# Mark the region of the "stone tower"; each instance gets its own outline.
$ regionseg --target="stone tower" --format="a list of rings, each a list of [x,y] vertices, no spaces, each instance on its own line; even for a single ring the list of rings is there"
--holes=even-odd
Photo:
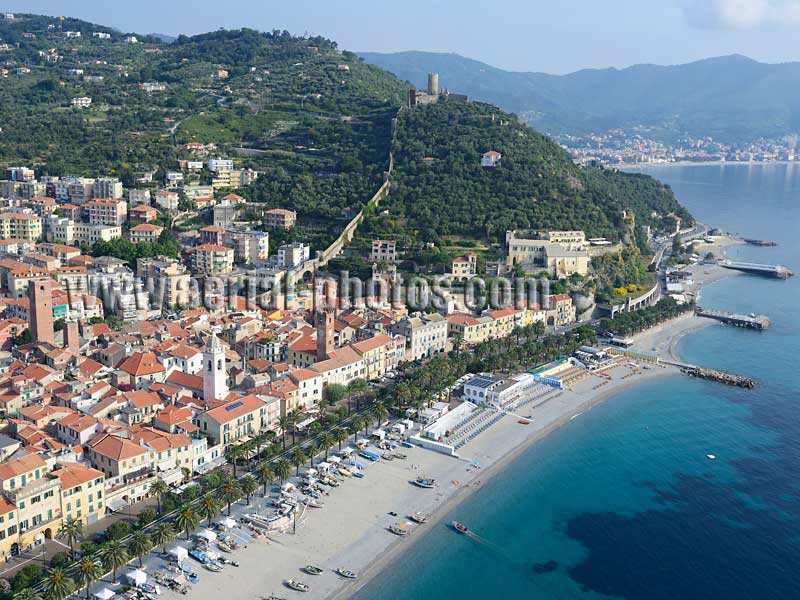
[[[207,402],[211,400],[220,400],[228,393],[225,351],[215,332],[212,331],[211,337],[209,339],[203,354],[203,384],[204,400]]]
[[[320,310],[318,310],[316,315],[317,345],[316,360],[321,361],[330,358],[334,350],[334,309],[329,306],[325,306]]]
[[[64,347],[74,354],[78,354],[80,349],[80,342],[79,325],[77,321],[70,321],[65,324],[64,333],[63,331],[64,341]]]
[[[30,330],[34,341],[41,342],[45,342],[55,346],[55,338],[53,322],[53,313],[51,281],[30,281],[28,288],[28,296],[30,303]]]
[[[430,95],[438,95],[439,91],[439,78],[438,73],[430,72],[432,73],[428,73],[427,93]]]

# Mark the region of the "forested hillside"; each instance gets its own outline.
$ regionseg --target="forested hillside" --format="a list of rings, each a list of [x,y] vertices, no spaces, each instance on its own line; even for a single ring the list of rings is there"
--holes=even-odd
[[[621,237],[623,209],[633,209],[638,223],[660,229],[671,226],[670,212],[688,217],[669,190],[649,177],[576,167],[557,145],[502,111],[487,104],[447,102],[400,111],[396,137],[392,141],[392,121],[406,101],[407,84],[322,37],[296,37],[284,31],[224,30],[164,42],[153,36],[134,36],[82,21],[24,14],[0,21],[0,50],[6,75],[0,86],[0,166],[30,165],[41,175],[117,176],[130,188],[143,173],[153,173],[152,187],[161,186],[166,171],[178,169],[177,160],[221,156],[233,158],[237,168],[251,167],[261,173],[256,183],[238,191],[250,200],[299,211],[298,227],[281,238],[310,241],[315,250],[323,248],[381,185],[391,149],[396,161],[392,191],[379,214],[370,215],[360,235],[395,237],[407,245],[448,237],[464,246],[501,242],[507,228],[582,228],[591,236]],[[503,154],[502,167],[490,171],[479,166],[482,152],[495,149]],[[189,141],[215,146],[203,157],[181,147]],[[205,169],[184,173],[189,181],[209,182],[211,174]],[[89,107],[71,106],[72,98],[91,97]]]
[[[585,230],[588,236],[618,240],[624,230],[623,211],[634,210],[637,226],[649,225],[655,230],[674,228],[675,222],[669,215],[674,213],[684,218],[691,218],[677,201],[669,188],[649,177],[596,168],[585,168],[575,165],[559,146],[502,111],[487,104],[447,101],[402,111],[394,147],[395,167],[391,196],[380,206],[389,214],[376,213],[369,220],[368,228],[373,235],[416,237],[423,242],[436,242],[446,236],[473,238],[489,242],[502,242],[507,229],[548,228]],[[481,154],[491,150],[502,153],[501,167],[496,168],[480,167]]]

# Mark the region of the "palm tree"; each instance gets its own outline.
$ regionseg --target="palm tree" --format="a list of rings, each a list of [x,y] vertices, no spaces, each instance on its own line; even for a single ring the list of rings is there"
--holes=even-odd
[[[237,464],[238,460],[243,457],[246,449],[242,444],[236,444],[228,447],[227,452],[227,458],[229,462],[233,465],[233,477],[236,478],[237,472],[236,474]]]
[[[279,479],[281,483],[290,476],[291,469],[291,465],[286,459],[282,459],[277,462],[274,468],[274,472]]]
[[[21,590],[14,595],[14,600],[42,600],[41,595],[30,587],[26,587]]]
[[[298,415],[296,411],[291,411],[289,414],[291,432],[292,436],[292,445],[296,445],[296,439],[297,429],[296,427]]]
[[[220,512],[220,504],[218,500],[212,496],[205,496],[200,502],[199,509],[198,507],[199,516],[208,520],[208,526],[211,526],[212,519]]]
[[[246,475],[240,480],[239,484],[241,491],[246,497],[246,503],[248,507],[250,504],[250,499],[252,495],[258,488],[258,483],[255,478],[250,475]]]
[[[112,569],[112,583],[115,583],[117,578],[117,570],[122,567],[128,562],[129,558],[127,550],[123,542],[117,538],[106,543],[103,547],[100,554],[102,562],[106,569]]]
[[[75,587],[74,581],[68,577],[65,571],[59,567],[54,567],[48,571],[43,581],[44,585],[46,598],[49,600],[63,600],[72,593]]]
[[[267,493],[267,486],[271,483],[275,476],[268,462],[263,462],[258,466],[257,471],[257,476],[258,480],[263,486],[263,496],[266,497]]]
[[[173,526],[167,522],[162,522],[155,526],[152,533],[152,539],[155,545],[162,545],[162,552],[166,552],[166,545],[170,543],[176,536],[176,532]]]
[[[175,521],[177,529],[185,533],[188,541],[190,532],[198,526],[200,521],[200,518],[195,509],[189,505],[184,505],[179,508]]]
[[[368,388],[368,384],[366,380],[362,378],[356,378],[347,385],[348,401],[348,409],[350,408],[350,404],[353,396],[355,395],[357,396],[361,394]],[[360,402],[357,399],[356,410],[360,409],[359,408]]]
[[[290,461],[292,465],[296,467],[296,476],[299,475],[299,468],[304,464],[306,459],[306,455],[304,451],[301,447],[298,446],[293,448],[290,457]]]
[[[169,486],[162,478],[158,478],[152,482],[149,488],[149,493],[156,496],[157,502],[157,510],[160,515],[161,512],[161,500],[163,495],[169,492]]]
[[[334,437],[338,445],[339,451],[343,450],[342,449],[342,444],[348,439],[349,435],[348,431],[343,428],[337,428],[334,433]]]
[[[320,445],[324,450],[325,454],[325,458],[326,462],[328,458],[328,452],[330,448],[334,445],[336,440],[333,435],[329,432],[324,432],[320,438]]]
[[[218,494],[219,499],[227,504],[227,515],[230,516],[231,508],[231,504],[241,497],[241,489],[236,480],[228,477],[219,489]]]
[[[364,420],[361,416],[357,416],[353,418],[350,426],[349,431],[354,436],[353,441],[356,442],[359,431],[365,426]]]
[[[261,460],[261,453],[262,447],[267,443],[268,437],[265,433],[261,433],[256,435],[253,439],[253,443],[255,447],[256,451],[256,460]]]
[[[379,424],[385,421],[389,414],[389,410],[383,402],[378,401],[374,403],[371,409],[372,414],[373,414],[378,422],[378,426]]]
[[[153,548],[153,542],[148,534],[141,530],[137,530],[132,535],[128,547],[130,553],[134,556],[138,558],[139,567],[142,567],[142,557],[148,553]]]
[[[70,550],[70,556],[74,558],[74,544],[79,541],[82,535],[83,527],[83,522],[72,517],[68,517],[59,528],[55,537],[66,539]]]
[[[283,450],[286,450],[286,434],[289,429],[292,425],[292,420],[287,414],[278,418],[277,424],[279,429],[281,433]]]
[[[102,574],[98,564],[93,558],[86,557],[81,560],[78,569],[78,574],[79,580],[82,586],[85,586],[86,596],[87,600],[90,598],[89,590],[90,586],[102,576]]]

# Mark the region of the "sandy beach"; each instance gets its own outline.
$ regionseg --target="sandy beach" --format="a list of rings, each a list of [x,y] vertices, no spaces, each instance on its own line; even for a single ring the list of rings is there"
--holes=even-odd
[[[278,535],[268,541],[262,538],[247,541],[247,547],[236,551],[233,556],[242,565],[237,568],[229,566],[219,573],[210,573],[194,563],[201,580],[191,588],[190,597],[196,600],[215,600],[221,596],[231,600],[275,597],[288,598],[300,596],[317,599],[340,599],[350,596],[429,531],[436,529],[438,535],[449,534],[435,524],[479,487],[488,484],[494,474],[544,436],[601,402],[636,384],[659,377],[680,376],[677,368],[664,365],[643,366],[621,358],[616,367],[606,370],[607,378],[595,372],[568,389],[556,391],[502,419],[460,449],[460,457],[456,458],[418,447],[403,450],[408,459],[365,464],[364,479],[348,479],[324,497],[325,508],[307,508],[294,531]],[[703,327],[719,325],[688,313],[635,336],[635,350],[654,352],[667,361],[679,360],[674,348],[684,335]],[[735,273],[718,267],[693,266],[693,294],[703,285]],[[430,515],[430,522],[422,525],[412,524],[409,536],[399,538],[386,529],[393,523],[404,521],[416,511]],[[233,516],[237,517],[256,510],[265,515],[269,511],[260,495],[247,508],[242,501],[234,506]],[[419,475],[435,478],[437,482],[435,489],[421,489],[409,483]],[[287,579],[299,580],[311,586],[305,595],[289,589],[284,584]],[[336,568],[350,569],[360,574],[356,580],[342,578],[334,572]],[[319,576],[306,575],[300,569],[307,564],[319,566],[325,571]],[[153,556],[148,561],[147,570],[154,571],[161,567],[163,559]],[[165,597],[178,596],[174,592],[164,591]],[[523,417],[529,424],[518,423]]]

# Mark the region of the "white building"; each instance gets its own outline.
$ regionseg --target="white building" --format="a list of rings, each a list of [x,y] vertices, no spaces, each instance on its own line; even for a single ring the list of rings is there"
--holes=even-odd
[[[92,103],[92,99],[89,97],[75,97],[71,99],[71,105],[75,107],[85,108],[89,107]]]
[[[287,269],[301,264],[310,259],[310,246],[295,241],[294,243],[281,245],[278,249],[278,268]]]
[[[207,166],[209,171],[213,172],[226,171],[233,171],[233,159],[214,158],[210,158],[207,162]]]

